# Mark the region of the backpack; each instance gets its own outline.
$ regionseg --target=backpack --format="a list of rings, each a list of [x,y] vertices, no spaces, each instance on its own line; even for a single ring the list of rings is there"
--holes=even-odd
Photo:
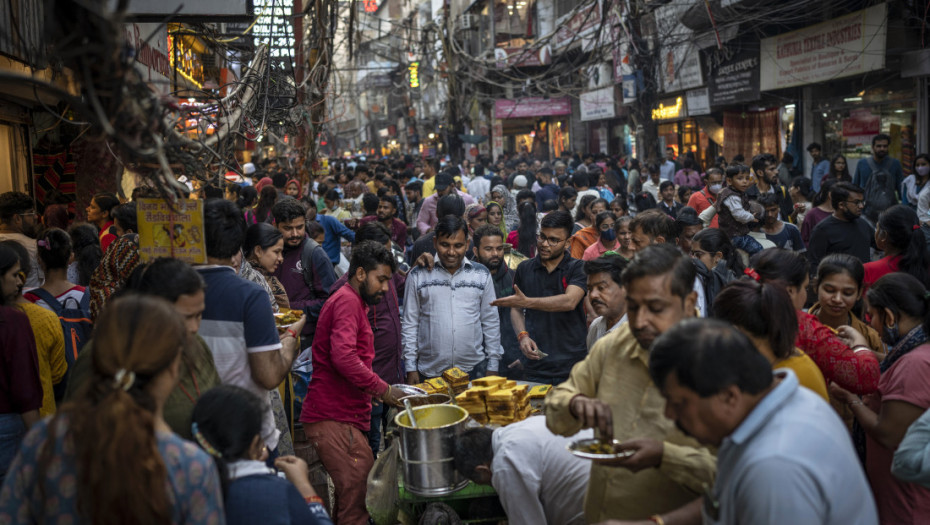
[[[316,241],[308,236],[304,245],[301,255],[301,266],[303,279],[308,288],[312,290],[314,284],[311,276],[313,271],[312,252],[318,248],[323,249]]]
[[[92,323],[89,313],[89,307],[90,293],[86,291],[79,304],[74,298],[66,298],[64,306],[55,296],[43,289],[37,288],[29,291],[38,297],[51,307],[60,320],[64,334],[66,361],[70,370],[80,351],[89,340],[92,332]]]
[[[871,175],[864,189],[865,193],[864,197],[866,205],[864,211],[865,217],[873,224],[877,223],[878,217],[881,212],[897,203],[895,182],[892,174],[885,169],[877,165],[872,157],[867,157],[867,162],[871,170]]]

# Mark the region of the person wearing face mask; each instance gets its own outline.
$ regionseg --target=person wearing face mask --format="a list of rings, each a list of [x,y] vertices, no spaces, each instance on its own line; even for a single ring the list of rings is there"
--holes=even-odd
[[[616,223],[616,215],[612,212],[607,211],[597,214],[595,221],[595,227],[599,234],[598,240],[584,250],[582,260],[589,261],[603,256],[605,252],[619,250],[619,241],[617,240]]]
[[[915,208],[919,198],[919,195],[930,178],[930,155],[922,154],[915,159],[913,173],[905,178],[901,190],[902,203],[911,206]]]
[[[817,224],[812,233],[808,249],[812,265],[817,266],[826,255],[834,253],[845,253],[857,257],[862,263],[870,262],[870,240],[873,234],[871,226],[861,217],[865,204],[863,188],[841,181],[831,188],[831,197],[834,213]]]
[[[704,176],[704,187],[699,191],[692,193],[688,201],[687,206],[694,208],[699,215],[705,210],[715,204],[718,195],[722,188],[723,176],[723,171],[718,167],[709,168]],[[711,228],[718,228],[718,217],[715,215],[709,224]]]
[[[830,393],[849,406],[858,424],[854,432],[854,440],[860,453],[865,452],[865,466],[878,507],[880,524],[915,523],[927,523],[930,519],[930,489],[899,480],[890,474],[893,455],[909,426],[930,407],[930,384],[925,380],[930,370],[930,340],[927,335],[930,328],[930,292],[913,276],[903,273],[895,273],[882,277],[866,293],[870,324],[880,333],[883,341],[892,348],[880,364],[881,374],[877,393],[861,397],[831,384]],[[848,332],[851,344],[868,344],[861,334]]]

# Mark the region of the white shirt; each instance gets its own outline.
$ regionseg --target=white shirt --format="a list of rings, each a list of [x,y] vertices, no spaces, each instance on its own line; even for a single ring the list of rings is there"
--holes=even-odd
[[[476,200],[483,203],[486,199],[486,195],[490,192],[490,181],[481,175],[480,177],[475,177],[467,186],[468,193],[473,196]]]
[[[659,186],[661,182],[657,184],[653,182],[651,178],[642,184],[642,190],[648,192],[653,196],[657,203],[659,202]]]
[[[660,165],[660,179],[663,180],[674,181],[674,176],[676,171],[674,162],[667,160]]]
[[[580,525],[584,523],[583,505],[590,475],[591,461],[573,456],[566,448],[574,440],[593,437],[593,430],[587,429],[569,438],[552,434],[546,426],[545,416],[535,416],[493,431],[492,439],[493,459],[491,467],[492,473],[492,483],[506,512],[510,525]]]
[[[577,216],[577,213],[583,197],[587,195],[592,195],[596,197],[596,198],[600,198],[600,193],[595,189],[588,188],[588,190],[584,190],[578,193],[576,199],[576,204],[572,212],[573,217]]]
[[[34,288],[42,286],[44,282],[44,275],[38,263],[37,254],[37,240],[20,233],[0,233],[0,241],[12,240],[17,242],[26,248],[30,258],[31,268],[22,268],[23,271],[27,271],[27,278],[25,284],[25,288]]]
[[[600,316],[592,321],[589,327],[587,339],[587,347],[589,351],[596,341],[615,330],[628,320],[625,312],[624,315],[613,326],[609,327],[606,324],[606,320],[604,316]]]

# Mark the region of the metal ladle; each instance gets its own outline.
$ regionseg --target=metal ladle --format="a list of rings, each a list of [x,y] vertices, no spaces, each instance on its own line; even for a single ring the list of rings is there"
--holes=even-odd
[[[408,415],[408,419],[412,428],[418,428],[409,399],[405,398],[403,401],[407,415]]]

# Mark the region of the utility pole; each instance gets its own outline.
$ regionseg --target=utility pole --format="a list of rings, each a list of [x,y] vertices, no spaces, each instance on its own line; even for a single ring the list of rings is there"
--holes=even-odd
[[[648,17],[644,16],[645,7],[643,2],[633,0],[627,4],[630,8],[631,53],[634,71],[642,76],[642,85],[637,87],[637,103],[631,106],[631,118],[635,126],[638,152],[637,156],[643,161],[655,161],[659,159],[657,126],[652,117],[652,111],[658,104],[658,86],[656,82],[656,75],[659,66],[658,43],[654,41],[655,30],[649,31],[644,27]]]
[[[460,137],[464,132],[463,110],[460,106],[463,99],[457,77],[457,62],[452,52],[450,39],[453,38],[453,23],[450,16],[450,5],[447,1],[443,7],[442,23],[439,29],[439,35],[447,68],[446,75],[446,81],[448,96],[446,107],[446,124],[444,128],[444,136],[451,162],[457,165],[462,160],[462,141]]]

